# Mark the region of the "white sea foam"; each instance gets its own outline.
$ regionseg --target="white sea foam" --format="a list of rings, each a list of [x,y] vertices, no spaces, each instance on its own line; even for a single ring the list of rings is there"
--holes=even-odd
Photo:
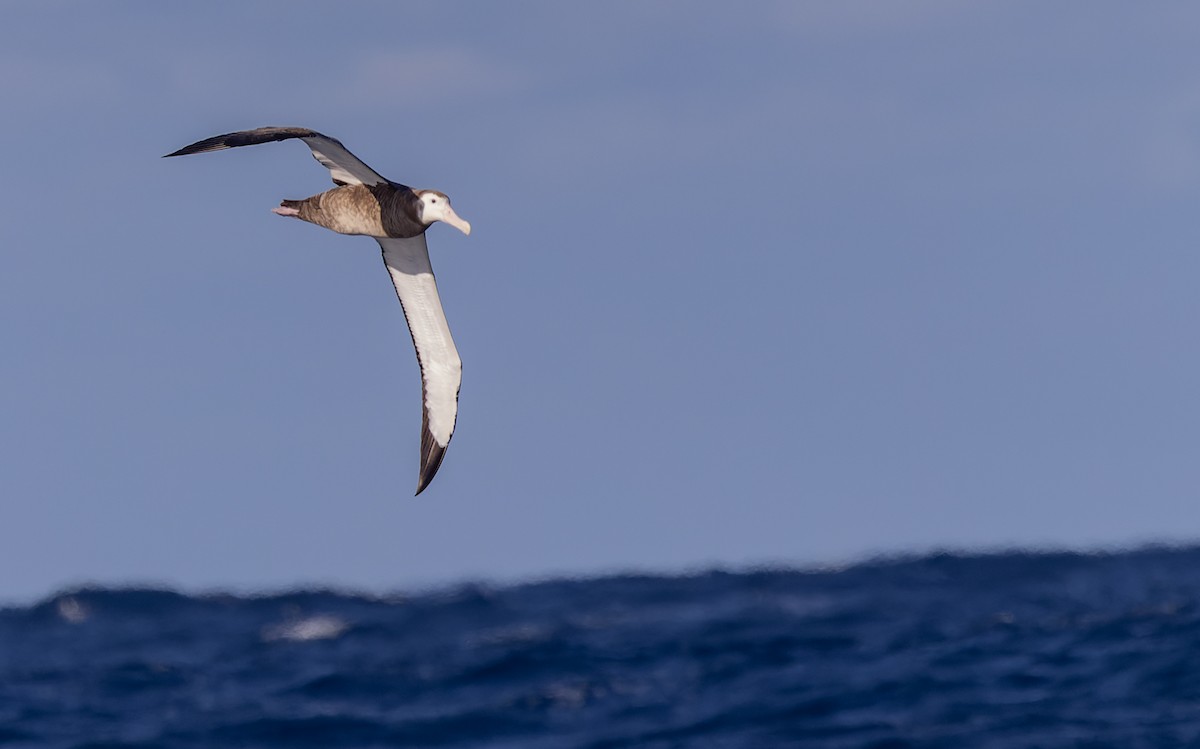
[[[337,638],[349,628],[349,623],[345,620],[335,616],[322,614],[291,620],[264,628],[262,635],[264,641],[308,641]]]
[[[75,597],[71,596],[67,596],[59,599],[56,604],[56,613],[64,620],[73,624],[78,624],[84,622],[91,616],[91,612],[89,608]]]

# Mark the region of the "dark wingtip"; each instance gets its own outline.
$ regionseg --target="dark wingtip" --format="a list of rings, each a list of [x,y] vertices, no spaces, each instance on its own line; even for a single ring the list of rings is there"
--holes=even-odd
[[[217,136],[217,137],[204,140],[191,144],[171,153],[165,155],[164,158],[227,149],[232,146],[226,140],[227,136]]]
[[[165,156],[170,157],[222,150],[237,147],[310,136],[327,137],[310,129],[298,127],[281,127],[271,126],[252,130],[227,133],[202,140],[187,146]]]
[[[166,156],[176,156],[208,152],[295,138],[318,137],[337,142],[336,140],[307,128],[270,126],[252,130],[231,132],[205,139],[184,147]]]
[[[421,470],[418,485],[414,496],[419,496],[429,485],[439,469],[446,451],[446,447],[439,446],[431,437],[427,437],[423,440],[422,453]]]

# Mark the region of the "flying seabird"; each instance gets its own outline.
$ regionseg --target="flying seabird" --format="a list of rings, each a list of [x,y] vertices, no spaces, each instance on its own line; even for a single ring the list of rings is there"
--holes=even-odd
[[[201,153],[296,138],[304,141],[317,161],[329,170],[336,187],[303,200],[284,200],[273,212],[307,221],[343,234],[371,236],[377,241],[406,317],[421,370],[423,405],[419,477],[416,494],[421,494],[437,472],[455,427],[461,376],[461,362],[444,315],[429,258],[425,232],[435,221],[442,221],[470,235],[471,225],[455,213],[446,194],[435,190],[415,189],[385,179],[346,149],[340,141],[309,129],[296,127],[267,127],[225,134],[202,140],[171,153],[167,157]]]

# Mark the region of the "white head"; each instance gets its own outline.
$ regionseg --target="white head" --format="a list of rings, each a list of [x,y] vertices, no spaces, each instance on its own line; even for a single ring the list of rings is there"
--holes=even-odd
[[[419,216],[422,223],[427,226],[436,221],[442,221],[469,235],[471,230],[470,224],[458,216],[451,206],[449,198],[443,193],[433,190],[416,191],[420,201],[419,208]]]

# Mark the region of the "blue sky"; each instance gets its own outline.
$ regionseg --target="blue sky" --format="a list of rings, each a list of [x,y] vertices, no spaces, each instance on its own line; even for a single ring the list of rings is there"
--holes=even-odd
[[[5,3],[0,39],[0,137],[6,145],[0,199],[0,343],[0,600],[24,600],[84,581],[248,590],[314,583],[387,590],[459,580],[770,563],[832,564],[878,552],[1015,545],[1087,547],[1196,539],[1200,525],[1200,357],[1197,353],[1200,167],[1200,8],[1174,4],[931,1],[906,3],[709,2],[456,4],[320,3],[155,4]],[[294,142],[165,161],[159,156],[208,135],[271,124],[308,126],[331,135],[392,180],[446,191],[475,231],[430,230],[432,260],[465,369],[458,429],[438,479],[414,500],[420,408],[416,362],[376,244],[271,215],[270,207],[327,189],[328,175]]]

